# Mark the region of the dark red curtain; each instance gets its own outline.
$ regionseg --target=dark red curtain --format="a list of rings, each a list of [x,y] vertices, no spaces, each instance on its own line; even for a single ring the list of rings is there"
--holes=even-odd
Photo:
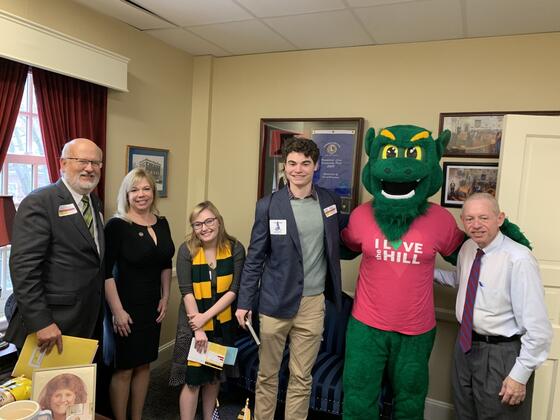
[[[59,177],[60,164],[59,160],[62,149],[65,143],[75,138],[86,138],[91,140],[99,146],[105,157],[106,141],[107,94],[107,88],[97,85],[40,69],[34,68],[32,70],[37,100],[39,120],[44,143],[49,175],[52,182],[56,181]],[[97,194],[103,201],[104,195],[104,180],[105,168],[102,168],[100,181],[97,188]]]
[[[17,119],[25,85],[28,70],[28,66],[23,64],[2,58],[0,58],[0,168],[1,168],[9,148],[10,142]]]

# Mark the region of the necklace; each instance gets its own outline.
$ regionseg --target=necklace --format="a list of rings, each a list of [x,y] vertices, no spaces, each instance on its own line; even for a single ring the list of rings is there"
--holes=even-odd
[[[214,261],[209,261],[208,264],[209,267],[213,269],[216,267],[216,262]]]

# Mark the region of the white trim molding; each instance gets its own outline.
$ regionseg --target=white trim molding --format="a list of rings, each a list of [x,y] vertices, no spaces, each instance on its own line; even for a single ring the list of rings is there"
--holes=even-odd
[[[163,365],[170,362],[172,358],[174,348],[175,340],[172,340],[159,346],[158,353],[158,357],[155,361],[150,364],[150,368],[153,369]]]
[[[127,92],[127,74],[129,58],[72,37],[57,31],[9,13],[0,10],[0,56],[16,61],[100,85],[120,91]]]
[[[442,401],[426,398],[425,404],[424,419],[431,420],[455,420],[454,408],[453,405]]]

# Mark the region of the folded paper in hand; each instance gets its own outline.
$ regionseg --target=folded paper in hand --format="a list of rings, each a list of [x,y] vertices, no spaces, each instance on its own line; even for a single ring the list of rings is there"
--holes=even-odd
[[[246,320],[246,325],[256,344],[258,346],[260,345],[260,341],[251,323],[247,318]]]
[[[189,351],[188,358],[189,361],[197,362],[204,365],[218,369],[222,369],[224,364],[229,365],[234,365],[237,354],[237,348],[224,346],[213,342],[208,342],[207,351],[204,353],[199,352],[195,347],[195,340],[193,337]]]

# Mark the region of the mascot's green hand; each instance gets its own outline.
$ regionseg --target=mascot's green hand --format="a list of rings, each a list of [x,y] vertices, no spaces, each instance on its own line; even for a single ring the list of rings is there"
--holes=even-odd
[[[500,228],[501,232],[506,236],[518,243],[527,247],[532,250],[531,242],[526,237],[521,231],[519,227],[515,223],[510,222],[508,218],[505,218],[504,222]]]

